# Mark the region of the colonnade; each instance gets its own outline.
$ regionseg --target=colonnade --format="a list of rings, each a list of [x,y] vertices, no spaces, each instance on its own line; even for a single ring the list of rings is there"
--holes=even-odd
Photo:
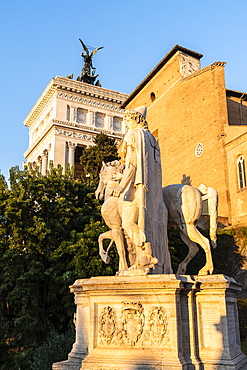
[[[37,160],[32,162],[32,167],[34,168],[38,168],[39,172],[43,175],[46,175],[48,168],[49,170],[49,165],[48,161],[49,157],[49,149],[45,149],[38,157]],[[78,143],[69,141],[67,142],[66,143],[66,149],[67,151],[68,149],[67,156],[65,151],[65,154],[66,158],[65,163],[66,161],[70,166],[70,168],[74,166],[75,162],[75,151]],[[64,168],[65,166],[66,168],[66,163],[65,164]]]
[[[38,156],[37,161],[30,162],[33,168],[38,168],[39,172],[43,175],[45,175],[48,169],[48,157],[49,151],[50,150],[46,149],[41,153],[42,154]]]

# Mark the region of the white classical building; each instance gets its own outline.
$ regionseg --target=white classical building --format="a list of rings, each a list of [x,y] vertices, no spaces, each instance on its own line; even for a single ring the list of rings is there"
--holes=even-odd
[[[52,79],[24,121],[25,126],[29,127],[29,146],[24,155],[27,161],[39,167],[42,174],[45,174],[50,162],[53,161],[54,166],[60,165],[65,169],[67,163],[75,167],[75,175],[78,176],[81,170],[80,159],[83,148],[94,145],[93,138],[99,133],[104,133],[118,141],[122,138],[125,132],[125,126],[123,120],[123,109],[119,108],[128,95],[97,86],[63,77],[56,77]]]

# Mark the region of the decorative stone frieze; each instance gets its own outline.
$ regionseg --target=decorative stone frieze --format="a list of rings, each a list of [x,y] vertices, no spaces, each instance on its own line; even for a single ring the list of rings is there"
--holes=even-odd
[[[117,314],[115,309],[109,306],[103,308],[99,318],[99,346],[106,346],[106,345],[115,347],[118,346],[133,346],[142,348],[148,343],[153,346],[160,346],[164,338],[167,331],[167,316],[165,308],[161,306],[156,306],[152,307],[147,311],[140,302],[127,302],[122,305],[121,312]]]
[[[85,98],[72,94],[62,92],[58,92],[57,95],[58,98],[60,98],[88,105],[105,109],[119,112],[123,113],[124,111],[124,110],[119,108],[119,106],[117,106],[103,102]]]
[[[55,130],[55,134],[56,134],[68,137],[79,138],[84,140],[91,141],[93,140],[93,135],[91,135],[83,134],[72,131],[62,130],[56,127]]]
[[[241,351],[240,345],[236,302],[235,293],[239,291],[240,287],[233,279],[222,275],[194,276],[195,277],[169,275],[150,275],[139,277],[98,277],[82,280],[77,280],[74,285],[70,287],[75,296],[75,301],[77,306],[76,325],[76,341],[70,354],[68,360],[53,364],[53,370],[131,370],[135,369],[150,370],[200,370],[238,370],[247,365],[247,358]]]

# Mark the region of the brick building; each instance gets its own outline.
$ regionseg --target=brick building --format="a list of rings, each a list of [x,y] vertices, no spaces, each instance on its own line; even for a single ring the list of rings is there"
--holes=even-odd
[[[178,183],[190,183],[197,188],[201,183],[216,188],[219,194],[219,221],[225,225],[247,224],[247,185],[245,171],[245,164],[247,156],[247,94],[226,89],[224,70],[225,63],[216,62],[211,65],[201,69],[200,64],[201,54],[179,46],[175,45],[129,96],[122,106],[124,108],[133,108],[143,105],[147,106],[147,119],[150,131],[158,138],[161,150],[163,175],[163,185]]]

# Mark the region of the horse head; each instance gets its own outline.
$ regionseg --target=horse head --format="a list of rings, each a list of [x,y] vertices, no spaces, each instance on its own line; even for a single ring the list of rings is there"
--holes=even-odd
[[[117,160],[114,161],[106,163],[102,162],[102,167],[99,175],[100,179],[97,190],[95,192],[96,199],[100,199],[101,200],[104,198],[105,192],[106,187],[110,180],[114,181],[118,181],[121,179],[122,173],[124,169],[124,165],[122,164]]]

